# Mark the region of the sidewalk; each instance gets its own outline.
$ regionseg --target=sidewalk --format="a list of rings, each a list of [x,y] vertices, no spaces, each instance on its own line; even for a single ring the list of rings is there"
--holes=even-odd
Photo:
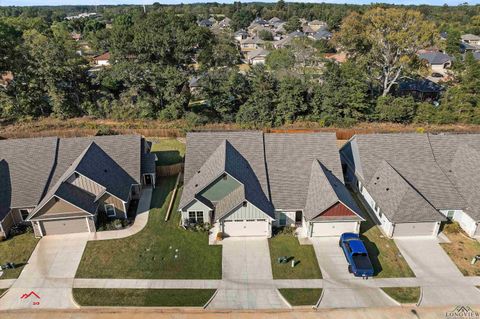
[[[137,213],[134,224],[127,228],[119,230],[106,231],[96,232],[91,234],[90,240],[102,240],[119,239],[128,237],[133,235],[139,232],[147,225],[149,214],[151,200],[153,189],[151,188],[146,188],[142,190],[141,197],[138,204]]]

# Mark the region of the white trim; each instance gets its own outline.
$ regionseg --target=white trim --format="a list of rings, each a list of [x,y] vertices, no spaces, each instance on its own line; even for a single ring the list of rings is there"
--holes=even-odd
[[[39,222],[53,220],[73,219],[76,219],[89,217],[91,216],[69,216],[65,217],[49,218],[40,219],[37,219],[31,222]]]
[[[87,225],[87,227],[90,234],[91,230],[89,222],[89,217],[85,217],[85,218]]]
[[[117,217],[115,205],[114,204],[106,203],[104,205],[105,212],[108,218],[109,217]],[[113,207],[114,213],[113,215],[109,215],[108,212],[107,207],[111,207],[109,206]]]
[[[40,237],[43,237],[44,235],[41,225],[40,221],[36,221],[40,234]]]
[[[28,221],[32,221],[31,220],[43,207],[55,197],[59,199],[63,200],[68,203],[77,208],[81,211],[93,216],[94,215],[81,208],[73,204],[67,200],[58,196],[58,195],[55,194],[47,200],[42,206],[37,209],[33,209],[36,210],[34,214],[29,218],[28,219],[27,217]]]
[[[222,217],[217,219],[215,222],[220,222],[230,215],[233,211],[242,206],[243,206],[243,202],[236,206],[228,212],[223,216]],[[245,199],[245,201],[249,203],[251,205],[256,208],[269,218],[271,222],[276,220],[267,214],[267,213],[260,209],[249,201]]]

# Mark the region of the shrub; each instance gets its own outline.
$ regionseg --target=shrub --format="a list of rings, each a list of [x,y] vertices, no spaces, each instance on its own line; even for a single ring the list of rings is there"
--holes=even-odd
[[[107,126],[103,125],[101,125],[98,130],[96,134],[96,136],[114,135],[118,135],[118,132],[117,132],[111,128]]]
[[[401,123],[410,123],[412,120],[416,110],[416,104],[413,97],[401,97],[383,96],[378,98],[376,108],[376,112],[379,120],[383,121]]]

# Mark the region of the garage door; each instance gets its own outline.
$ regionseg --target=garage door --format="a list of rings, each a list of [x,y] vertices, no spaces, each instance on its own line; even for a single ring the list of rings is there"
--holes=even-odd
[[[42,232],[44,236],[46,235],[65,234],[72,233],[89,232],[88,226],[86,218],[79,218],[77,219],[68,219],[58,220],[42,221],[41,226]]]
[[[322,237],[335,236],[339,236],[344,233],[349,232],[357,232],[357,222],[324,222],[322,223],[318,222],[313,224],[312,229],[312,237]]]
[[[397,237],[402,236],[432,236],[434,230],[436,226],[435,222],[430,222],[426,223],[407,223],[395,224],[393,236]]]
[[[228,221],[224,221],[224,234],[230,237],[249,236],[264,236],[264,237],[268,236],[268,221],[263,219],[259,219],[255,220],[242,220]]]

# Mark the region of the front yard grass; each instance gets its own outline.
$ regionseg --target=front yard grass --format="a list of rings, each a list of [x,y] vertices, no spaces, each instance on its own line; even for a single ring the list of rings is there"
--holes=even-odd
[[[187,231],[179,227],[180,215],[177,211],[181,190],[179,190],[170,219],[166,223],[164,220],[169,200],[175,185],[176,176],[159,178],[158,183],[153,193],[148,223],[144,229],[135,235],[123,239],[100,241],[92,241],[88,242],[78,269],[76,277],[81,278],[124,278],[147,279],[221,279],[222,252],[221,246],[208,246],[208,234],[204,232]]]
[[[472,266],[471,261],[476,255],[480,255],[480,243],[477,241],[468,237],[460,227],[458,223],[454,222],[453,223],[445,224],[442,232],[447,236],[451,243],[442,243],[441,245],[446,252],[464,276],[480,276],[480,261],[478,261]]]
[[[382,290],[395,300],[400,303],[416,303],[419,301],[420,295],[420,287],[390,287],[388,288],[381,288]]]
[[[5,292],[9,289],[0,289],[0,298]]]
[[[169,165],[177,163],[182,161],[185,153],[186,145],[174,138],[166,138],[159,141],[152,141],[153,143],[152,147],[151,152],[156,154],[157,158],[157,165]]]
[[[290,234],[278,234],[269,239],[269,244],[271,261],[273,276],[274,279],[321,279],[322,277],[313,246],[309,245],[300,245],[297,238]],[[291,261],[285,264],[278,263],[277,258],[281,257],[286,256],[299,262],[295,267],[291,268]]]
[[[74,299],[82,306],[119,306],[142,307],[203,307],[215,292],[215,289],[101,289],[79,288],[74,288],[73,293]]]
[[[13,279],[18,278],[23,268],[27,263],[30,256],[34,250],[39,239],[35,238],[33,232],[28,232],[8,238],[6,240],[0,241],[0,264],[2,265],[8,262],[12,262],[16,264],[18,268],[12,269],[7,269],[3,271],[3,274],[0,279]]]
[[[322,292],[322,288],[313,288],[309,289],[305,288],[305,289],[301,288],[295,289],[279,289],[280,292],[287,301],[293,306],[310,306],[316,305],[320,297]]]
[[[374,268],[376,278],[389,278],[416,277],[406,261],[401,254],[393,239],[388,238],[383,234],[378,226],[374,224],[369,215],[366,208],[356,194],[352,192],[353,197],[362,211],[367,221],[362,222],[360,230],[360,236],[364,243],[368,252]]]

